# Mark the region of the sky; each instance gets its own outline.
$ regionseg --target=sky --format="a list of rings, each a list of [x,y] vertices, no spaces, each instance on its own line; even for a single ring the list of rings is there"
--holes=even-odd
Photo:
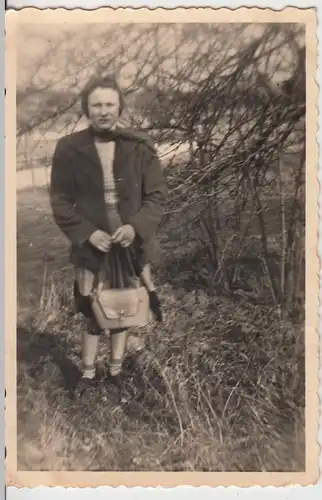
[[[20,32],[20,41],[18,45],[17,78],[18,85],[23,85],[38,73],[34,70],[37,65],[55,45],[58,40],[69,37],[68,45],[64,44],[60,47],[56,58],[49,63],[45,60],[42,64],[41,75],[49,82],[58,80],[61,88],[77,85],[78,81],[72,68],[72,64],[79,57],[81,61],[85,61],[89,46],[93,48],[94,54],[109,53],[109,46],[99,47],[100,39],[97,34],[103,30],[106,34],[108,25],[105,23],[100,25],[92,25],[92,33],[89,27],[69,24],[26,25]],[[170,54],[175,42],[176,33],[188,25],[177,25],[177,31],[164,26],[160,28],[158,50],[160,54]],[[121,76],[121,84],[126,86],[137,68],[135,63],[129,63]],[[262,25],[251,24],[245,31],[245,39],[259,36],[263,30]],[[283,64],[290,64],[290,51],[282,48],[277,55]],[[279,73],[268,69],[273,80],[278,82],[284,79],[286,75],[282,69]],[[191,49],[191,44],[186,43],[179,56],[179,63],[183,61]],[[174,60],[168,56],[164,63],[164,71],[170,70]],[[146,39],[143,50],[148,54],[149,48],[152,48],[154,41]],[[83,71],[84,80],[92,70],[93,66],[89,61],[88,68]],[[66,75],[69,71],[70,76],[62,81],[58,75],[62,74]],[[135,51],[136,46],[134,42],[130,50]],[[123,57],[130,56],[130,51]],[[232,41],[227,37],[227,43]],[[67,60],[72,61],[67,64]]]

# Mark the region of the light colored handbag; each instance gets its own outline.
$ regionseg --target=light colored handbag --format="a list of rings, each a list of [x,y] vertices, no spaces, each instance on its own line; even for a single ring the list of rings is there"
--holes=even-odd
[[[95,289],[91,295],[91,302],[93,313],[101,329],[119,329],[133,327],[141,327],[145,326],[151,321],[151,317],[148,292],[143,285],[137,288],[121,289]]]
[[[100,328],[105,329],[118,329],[136,327],[144,327],[152,320],[152,314],[150,310],[150,302],[148,293],[146,287],[141,285],[140,277],[133,281],[133,287],[129,288],[104,288],[102,281],[93,290],[90,296],[92,310]]]

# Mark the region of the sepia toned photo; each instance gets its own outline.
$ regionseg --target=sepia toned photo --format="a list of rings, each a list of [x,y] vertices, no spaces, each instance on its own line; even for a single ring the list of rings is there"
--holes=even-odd
[[[6,380],[7,484],[17,486],[94,486],[260,485],[313,484],[318,478],[318,359],[317,151],[316,18],[314,10],[289,8],[279,11],[252,8],[239,10],[211,9],[65,11],[28,9],[8,13],[6,21],[6,191],[7,195]]]

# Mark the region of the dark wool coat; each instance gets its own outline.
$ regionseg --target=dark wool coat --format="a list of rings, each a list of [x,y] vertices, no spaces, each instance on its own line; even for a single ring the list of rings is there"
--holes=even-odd
[[[53,156],[50,189],[50,201],[55,222],[71,242],[70,261],[76,266],[88,269],[95,273],[99,270],[104,254],[91,245],[88,239],[96,229],[108,231],[105,209],[103,178],[103,172],[90,128],[62,137],[58,142]],[[155,234],[161,219],[167,196],[167,187],[156,152],[150,139],[141,133],[127,129],[116,129],[117,137],[115,147],[114,172],[118,197],[118,209],[124,224],[130,224],[135,228],[136,234],[134,245],[138,259],[141,265],[155,260],[156,243]]]

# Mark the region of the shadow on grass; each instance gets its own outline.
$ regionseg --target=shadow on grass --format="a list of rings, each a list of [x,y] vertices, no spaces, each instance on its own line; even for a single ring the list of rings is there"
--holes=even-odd
[[[17,334],[18,388],[22,389],[26,385],[25,374],[27,373],[36,389],[43,383],[43,387],[47,393],[47,397],[51,400],[57,392],[57,388],[65,389],[67,394],[69,390],[73,388],[80,377],[81,373],[75,362],[70,358],[70,354],[75,355],[75,343],[65,334],[54,334],[33,332],[25,327],[18,327]],[[124,373],[127,387],[131,396],[131,402],[123,406],[123,411],[128,417],[155,425],[154,416],[156,409],[165,413],[163,398],[167,391],[164,382],[158,373],[150,365],[140,364],[140,356],[126,357],[124,365]],[[90,397],[99,402],[99,391],[95,390]],[[108,363],[103,362],[99,371],[107,373]],[[109,404],[113,405],[117,402],[111,392]],[[164,418],[170,428],[174,425],[170,418]],[[101,386],[109,387],[108,379]],[[47,375],[48,371],[50,375],[50,382]],[[93,415],[93,426],[96,419]],[[57,372],[54,367],[58,368]]]
[[[80,371],[74,362],[68,358],[67,354],[74,345],[66,336],[59,336],[46,333],[40,333],[34,332],[22,327],[17,327],[17,362],[27,367],[28,375],[34,378],[42,375],[45,365],[50,362],[59,368],[65,388],[70,389],[80,376]]]

